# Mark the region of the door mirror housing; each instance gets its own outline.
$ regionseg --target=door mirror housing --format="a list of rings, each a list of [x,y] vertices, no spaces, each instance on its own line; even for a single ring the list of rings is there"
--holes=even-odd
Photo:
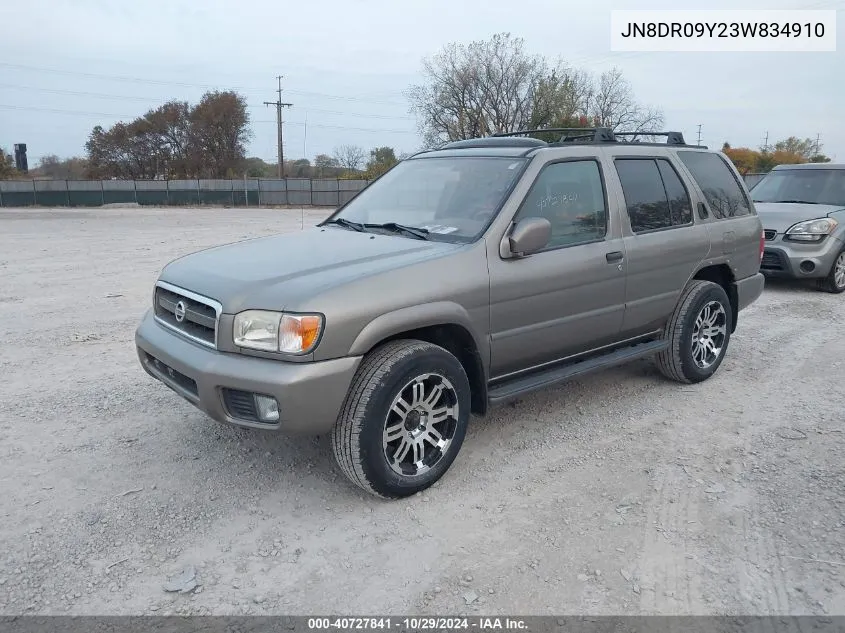
[[[508,258],[520,258],[535,253],[543,248],[550,242],[552,226],[548,219],[537,217],[528,217],[517,222],[510,233],[503,238],[500,250],[503,257]]]

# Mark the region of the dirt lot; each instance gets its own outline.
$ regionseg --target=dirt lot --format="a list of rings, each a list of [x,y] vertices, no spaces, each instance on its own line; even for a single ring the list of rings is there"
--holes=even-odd
[[[440,485],[410,500],[383,503],[348,486],[333,463],[328,439],[291,438],[223,426],[210,420],[140,370],[133,344],[134,327],[151,300],[151,287],[162,265],[176,256],[219,243],[298,228],[321,217],[320,211],[112,209],[0,211],[0,565],[0,612],[52,614],[455,613],[524,614],[845,614],[845,343],[845,298],[783,284],[770,284],[760,301],[743,314],[725,362],[714,379],[688,388],[664,381],[647,361],[598,375],[526,399],[473,423],[461,454]],[[193,566],[199,586],[189,593],[164,592],[164,584],[186,566]]]

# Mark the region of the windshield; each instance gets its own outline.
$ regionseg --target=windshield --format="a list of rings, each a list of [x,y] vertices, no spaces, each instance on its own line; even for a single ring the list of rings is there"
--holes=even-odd
[[[766,175],[750,192],[755,203],[778,202],[802,202],[820,204],[845,205],[845,170],[823,169],[793,169],[773,171]]]
[[[364,226],[366,230],[379,230],[373,225],[392,223],[425,230],[428,238],[466,242],[476,239],[499,209],[510,189],[521,173],[526,160],[522,158],[477,157],[416,158],[404,161],[362,191],[330,220],[353,222]]]

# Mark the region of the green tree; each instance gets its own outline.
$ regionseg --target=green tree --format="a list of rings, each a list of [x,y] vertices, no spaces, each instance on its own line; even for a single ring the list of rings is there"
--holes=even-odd
[[[275,165],[270,165],[262,159],[257,157],[249,157],[244,160],[243,169],[249,178],[272,178],[277,175],[275,171],[276,167]]]
[[[314,167],[315,177],[320,178],[337,175],[340,167],[339,162],[335,158],[325,154],[318,154],[314,159]]]
[[[4,148],[0,147],[0,179],[10,179],[16,177],[18,174],[15,168],[14,159]]]
[[[774,146],[774,150],[797,155],[809,161],[811,157],[817,153],[816,141],[812,139],[808,138],[802,140],[795,136],[791,136],[786,139],[777,142]]]
[[[242,176],[247,142],[251,136],[246,102],[243,97],[232,91],[207,92],[193,108],[186,102],[172,101],[143,115],[128,123],[120,122],[107,129],[97,125],[92,131],[86,144],[89,176],[99,178],[224,178]]]
[[[374,179],[383,174],[399,162],[392,147],[383,146],[372,149],[370,153],[370,158],[366,167],[366,178],[370,180]]]

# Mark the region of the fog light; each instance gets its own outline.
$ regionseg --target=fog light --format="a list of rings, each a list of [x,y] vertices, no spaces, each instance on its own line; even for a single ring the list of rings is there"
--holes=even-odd
[[[258,417],[261,422],[274,422],[278,421],[280,417],[278,404],[275,398],[255,394],[255,401]]]

